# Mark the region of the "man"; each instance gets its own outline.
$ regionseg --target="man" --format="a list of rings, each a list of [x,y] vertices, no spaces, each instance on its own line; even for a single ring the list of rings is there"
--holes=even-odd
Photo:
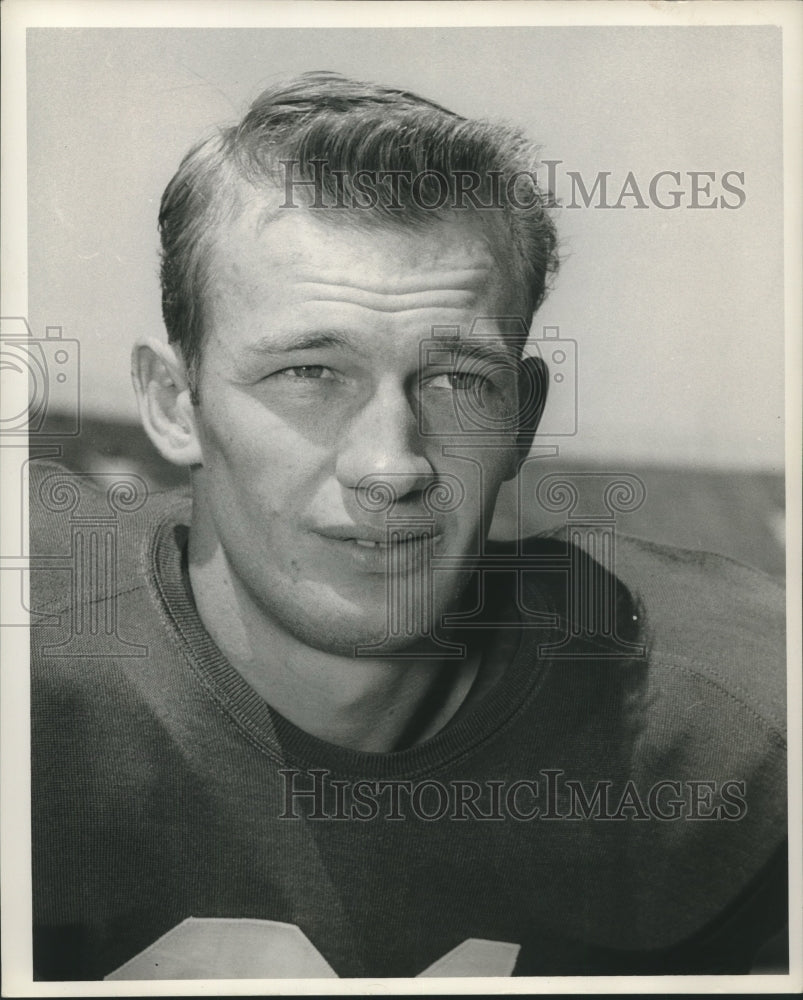
[[[312,73],[260,95],[242,122],[194,147],[165,192],[161,209],[163,308],[169,343],[148,338],[135,349],[133,372],[144,427],[163,457],[190,470],[191,496],[118,497],[113,540],[106,495],[52,467],[33,473],[33,547],[71,550],[77,570],[34,574],[33,610],[61,621],[34,629],[34,961],[40,979],[93,979],[744,972],[785,921],[783,627],[781,598],[769,579],[727,560],[618,539],[616,567],[557,535],[492,546],[486,539],[498,491],[526,459],[545,399],[546,374],[541,359],[523,354],[523,339],[556,265],[554,226],[521,137],[510,129],[468,121],[412,94]]]

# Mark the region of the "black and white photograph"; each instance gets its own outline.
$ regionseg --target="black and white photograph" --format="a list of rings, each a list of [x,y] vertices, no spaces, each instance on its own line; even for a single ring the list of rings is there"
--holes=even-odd
[[[2,550],[3,996],[525,992],[797,992],[801,987],[800,673],[801,7],[793,3],[171,3],[6,1],[3,8]]]

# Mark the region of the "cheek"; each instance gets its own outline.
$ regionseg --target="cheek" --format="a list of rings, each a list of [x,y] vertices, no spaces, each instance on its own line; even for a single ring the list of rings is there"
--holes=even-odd
[[[301,498],[309,494],[312,483],[326,464],[326,455],[295,433],[282,422],[247,402],[225,409],[219,407],[209,413],[201,429],[204,475],[214,503],[218,506],[225,502],[231,514],[252,510],[264,515],[278,516],[298,508]]]
[[[516,465],[518,458],[518,452],[514,445],[509,445],[493,450],[491,459],[488,465],[486,480],[488,490],[495,496],[502,485],[516,469]]]
[[[490,447],[482,448],[467,446],[464,438],[454,450],[451,446],[444,446],[443,451],[458,451],[460,458],[442,455],[431,463],[438,473],[447,475],[457,480],[464,496],[458,510],[475,511],[482,505],[493,503],[502,485],[516,469],[517,451],[511,446]]]

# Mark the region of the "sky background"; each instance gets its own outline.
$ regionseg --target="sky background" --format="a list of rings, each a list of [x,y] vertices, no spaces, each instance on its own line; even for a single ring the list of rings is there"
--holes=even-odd
[[[564,209],[556,213],[565,260],[555,288],[535,319],[534,332],[557,325],[561,337],[577,343],[577,435],[547,438],[567,459],[783,470],[783,236],[780,30],[770,27],[584,27],[346,29],[29,29],[28,36],[29,321],[36,337],[52,324],[80,342],[82,408],[86,415],[133,419],[136,411],[128,374],[131,345],[141,334],[161,333],[156,220],[161,193],[189,146],[216,124],[234,122],[263,87],[289,74],[320,68],[412,89],[464,115],[507,120],[521,126],[541,146],[541,158],[557,161],[557,195],[570,202],[569,170],[578,172],[590,187],[599,171],[608,171],[613,202],[631,170],[650,207]],[[711,196],[722,196],[721,176],[731,170],[744,173],[745,202],[739,209],[692,209],[690,171],[713,171]],[[683,205],[673,211],[649,205],[649,181],[664,170],[682,173]],[[554,396],[546,427],[565,428],[573,401]]]

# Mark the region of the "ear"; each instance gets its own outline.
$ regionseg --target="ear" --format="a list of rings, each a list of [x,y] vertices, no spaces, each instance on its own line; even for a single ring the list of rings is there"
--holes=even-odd
[[[132,354],[132,377],[142,424],[151,441],[162,456],[173,464],[184,466],[202,464],[202,455],[193,406],[184,362],[173,347],[154,338],[146,338],[137,343]]]
[[[515,452],[515,459],[510,474],[505,478],[512,479],[517,475],[521,464],[529,454],[537,428],[540,422],[546,402],[549,382],[548,370],[543,358],[535,356],[523,356],[519,363],[518,385],[519,415]]]

